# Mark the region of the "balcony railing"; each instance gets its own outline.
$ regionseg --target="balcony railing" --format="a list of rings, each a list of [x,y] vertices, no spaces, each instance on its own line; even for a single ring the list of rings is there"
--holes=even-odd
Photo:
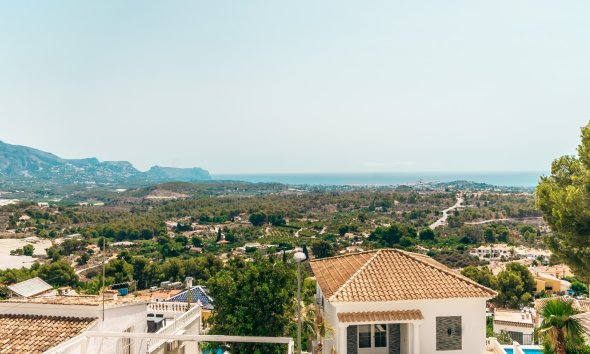
[[[120,340],[123,339],[129,339],[136,342],[144,340],[167,342],[194,342],[198,343],[203,342],[232,343],[252,343],[279,344],[286,345],[286,354],[294,354],[294,342],[292,338],[286,337],[260,337],[238,336],[210,335],[179,335],[156,333],[110,332],[95,332],[89,331],[48,351],[43,354],[56,354],[78,352],[82,354],[96,351],[88,350],[87,343],[89,339],[96,338]]]
[[[156,334],[166,335],[171,334],[175,334],[179,331],[186,328],[191,324],[195,322],[200,318],[201,314],[201,310],[200,306],[194,306],[189,310],[185,312],[180,316],[175,319],[171,324],[166,326],[157,332]],[[148,353],[160,347],[166,341],[165,339],[159,340],[155,340],[149,339],[147,344],[148,348]],[[185,304],[179,303],[185,306],[185,310],[187,305]],[[167,304],[176,304],[174,303],[164,303]],[[175,308],[173,305],[171,308]]]
[[[148,304],[148,311],[157,312],[173,313],[186,312],[188,311],[189,307],[188,303],[176,302],[152,302]],[[190,307],[198,307],[193,302]]]

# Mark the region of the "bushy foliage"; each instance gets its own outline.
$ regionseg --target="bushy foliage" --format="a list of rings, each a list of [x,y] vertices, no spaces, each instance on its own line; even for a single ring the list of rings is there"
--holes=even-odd
[[[212,278],[208,283],[210,295],[215,299],[215,310],[210,318],[211,334],[235,335],[244,336],[284,336],[288,334],[289,325],[295,313],[294,297],[296,286],[296,279],[295,268],[292,264],[265,258],[258,258],[251,262],[247,262],[237,259],[232,261]],[[260,344],[236,344],[227,345],[230,353],[281,353],[285,351],[284,345]]]
[[[495,276],[489,271],[487,267],[480,268],[474,267],[466,267],[462,272],[463,275],[481,284],[497,291],[498,293],[497,297],[492,300],[500,307],[517,308],[529,304],[533,299],[533,293],[535,289],[535,281],[533,276],[527,268],[523,264],[513,262],[506,265],[506,269]]]
[[[570,266],[575,274],[582,276],[585,282],[590,281],[590,239],[589,235],[590,225],[590,180],[590,123],[581,129],[581,141],[577,151],[577,156],[563,156],[552,162],[550,176],[542,177],[536,190],[537,206],[542,210],[545,221],[549,224],[554,233],[546,237],[546,242],[556,257]]]

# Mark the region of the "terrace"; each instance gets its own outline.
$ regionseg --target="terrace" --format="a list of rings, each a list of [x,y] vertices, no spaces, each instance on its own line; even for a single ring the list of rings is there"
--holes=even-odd
[[[106,352],[121,353],[150,353],[163,354],[184,352],[201,353],[199,343],[270,343],[284,345],[286,354],[294,354],[294,343],[292,338],[274,337],[251,337],[239,336],[205,335],[201,334],[202,308],[200,304],[191,304],[176,302],[152,302],[147,305],[147,322],[156,321],[163,325],[154,332],[149,332],[152,327],[148,324],[148,331],[133,330],[121,331],[108,330],[108,328],[93,328],[44,352],[44,354],[65,354],[76,353],[85,354]]]

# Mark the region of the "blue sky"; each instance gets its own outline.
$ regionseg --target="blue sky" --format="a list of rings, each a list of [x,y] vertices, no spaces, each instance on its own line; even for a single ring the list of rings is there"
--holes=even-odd
[[[590,24],[587,20],[590,4],[585,1],[377,1],[361,3],[357,1],[75,1],[0,1],[0,141],[31,146],[68,158],[95,156],[102,160],[128,160],[142,170],[154,164],[185,167],[201,166],[214,173],[464,171],[547,170],[553,158],[576,151],[580,127],[590,121]]]

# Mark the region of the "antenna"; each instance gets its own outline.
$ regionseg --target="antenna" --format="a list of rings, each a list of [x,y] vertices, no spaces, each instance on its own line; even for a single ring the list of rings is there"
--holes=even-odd
[[[103,254],[102,285],[102,322],[104,322],[105,318],[105,286],[106,266],[106,239],[103,235]]]
[[[192,299],[192,282],[193,278],[191,277],[187,277],[186,279],[186,283],[188,291],[187,296],[187,311],[190,310]]]

